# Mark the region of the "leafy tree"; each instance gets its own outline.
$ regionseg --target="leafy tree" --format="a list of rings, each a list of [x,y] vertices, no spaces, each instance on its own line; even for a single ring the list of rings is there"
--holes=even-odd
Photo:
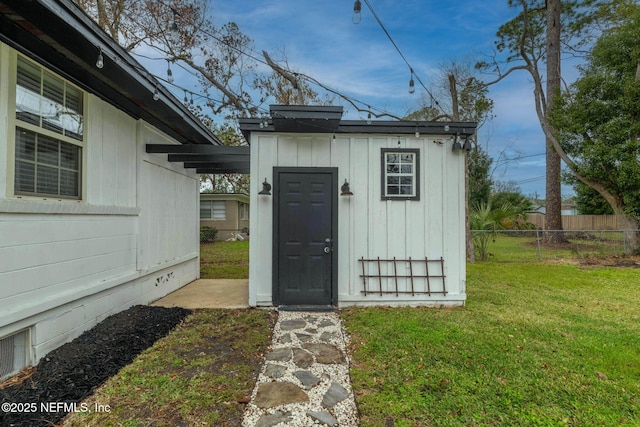
[[[484,150],[480,146],[476,146],[468,155],[469,196],[468,201],[469,206],[474,206],[483,202],[488,204],[491,193],[492,183],[489,171],[491,167],[492,160]]]
[[[575,193],[574,199],[576,203],[576,208],[580,214],[589,215],[610,215],[614,213],[612,208],[602,196],[590,187],[579,181],[575,180],[573,186]]]
[[[519,212],[523,218],[533,211],[534,205],[532,200],[525,196],[519,191],[499,191],[491,194],[490,202],[494,206],[501,206],[507,204],[511,205],[515,211]]]
[[[561,46],[572,55],[579,55],[583,46],[590,40],[587,35],[602,8],[600,0],[508,0],[508,5],[523,10],[515,18],[500,27],[497,36],[496,48],[497,52],[507,57],[499,58],[497,54],[490,60],[477,64],[478,68],[495,72],[498,78],[487,84],[495,84],[514,72],[521,70],[528,72],[533,82],[533,92],[536,112],[546,139],[546,188],[547,210],[546,219],[549,227],[558,230],[562,230],[561,207],[561,160],[566,159],[557,138],[555,130],[548,120],[547,112],[556,96],[560,93],[561,71]],[[549,240],[563,239],[562,234],[552,233],[545,237]]]
[[[640,6],[634,3],[625,5],[617,10],[617,24],[603,33],[594,46],[585,66],[581,68],[581,76],[571,87],[569,93],[560,98],[550,117],[558,131],[559,139],[568,158],[568,165],[580,181],[597,191],[609,204],[615,214],[623,215],[623,227],[628,230],[638,230],[640,226],[640,121],[640,23]],[[628,235],[630,246],[636,252],[640,250],[640,235],[637,231]]]

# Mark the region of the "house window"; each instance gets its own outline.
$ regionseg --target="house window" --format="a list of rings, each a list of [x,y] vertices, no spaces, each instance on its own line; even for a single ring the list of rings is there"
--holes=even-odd
[[[201,201],[200,208],[200,219],[205,219],[226,220],[226,201],[218,201],[207,200]]]
[[[40,66],[18,55],[17,70],[16,101],[15,105],[16,119],[14,192],[19,195],[50,196],[77,199],[81,198],[81,172],[83,137],[83,92]]]
[[[419,150],[415,149],[382,149],[382,199],[385,200],[419,200]]]

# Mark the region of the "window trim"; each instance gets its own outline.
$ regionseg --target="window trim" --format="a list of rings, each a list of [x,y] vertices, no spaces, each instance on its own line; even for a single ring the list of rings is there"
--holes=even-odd
[[[78,86],[68,79],[60,75],[46,66],[12,49],[9,49],[8,79],[9,87],[5,97],[8,116],[7,138],[9,149],[7,159],[7,175],[6,188],[8,196],[22,199],[26,199],[65,202],[83,202],[86,198],[86,170],[87,158],[86,141],[87,137],[88,95],[87,91]],[[18,89],[18,67],[19,59],[28,62],[39,69],[41,73],[46,72],[63,81],[64,85],[80,92],[81,96],[83,129],[81,140],[59,133],[50,130],[44,127],[18,119],[16,114],[17,102],[16,98]],[[18,128],[68,144],[79,147],[78,196],[71,196],[33,192],[17,192],[15,186],[16,178],[17,146],[17,136]]]
[[[420,171],[421,167],[420,160],[420,149],[394,148],[381,148],[381,200],[407,200],[420,201]],[[412,175],[414,178],[414,183],[415,195],[391,195],[387,194],[387,169],[386,167],[387,163],[386,159],[387,155],[392,153],[407,154],[414,154],[414,172]]]

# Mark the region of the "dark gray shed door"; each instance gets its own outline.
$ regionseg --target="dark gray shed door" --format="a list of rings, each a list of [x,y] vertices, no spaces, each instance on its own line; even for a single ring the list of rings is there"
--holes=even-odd
[[[321,172],[310,168],[297,171],[290,169],[285,171],[276,169],[276,189],[277,193],[274,235],[274,248],[276,252],[274,283],[274,297],[277,293],[277,304],[284,306],[311,305],[329,305],[334,304],[333,296],[334,260],[333,240],[335,236],[335,229],[336,177],[332,170]]]

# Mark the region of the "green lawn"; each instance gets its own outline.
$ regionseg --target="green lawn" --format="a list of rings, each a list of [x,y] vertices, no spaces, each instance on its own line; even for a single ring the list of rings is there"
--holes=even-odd
[[[599,426],[640,425],[640,268],[584,267],[573,261],[523,262],[514,255],[522,241],[510,239],[496,242],[507,262],[487,262],[468,265],[466,307],[448,309],[404,308],[352,308],[340,310],[351,339],[351,376],[363,427],[378,426]],[[201,310],[139,357],[105,385],[89,401],[112,407],[111,413],[75,414],[68,426],[121,425],[238,425],[243,407],[236,402],[250,392],[265,349],[269,344],[274,312],[265,310]],[[202,246],[203,271],[206,267],[214,277],[247,277],[248,242],[219,242]]]
[[[640,425],[640,280],[640,270],[632,268],[582,268],[578,265],[512,262],[506,263],[487,262],[468,265],[467,307],[454,309],[422,309],[356,308],[344,310],[342,314],[352,339],[352,381],[362,418],[362,426],[543,426]]]
[[[200,246],[201,268],[201,278],[206,279],[245,279],[249,277],[249,241],[237,241],[233,242],[217,242],[202,244]]]
[[[85,403],[90,410],[71,414],[64,422],[66,427],[107,426],[155,426],[160,427],[191,426],[226,426],[233,427],[241,425],[242,415],[245,405],[238,403],[251,394],[255,380],[263,362],[263,355],[271,341],[271,333],[275,319],[275,313],[267,310],[222,310],[209,309],[196,311],[186,318],[185,322],[144,352],[96,391]],[[109,411],[95,411],[96,405],[108,406]]]

